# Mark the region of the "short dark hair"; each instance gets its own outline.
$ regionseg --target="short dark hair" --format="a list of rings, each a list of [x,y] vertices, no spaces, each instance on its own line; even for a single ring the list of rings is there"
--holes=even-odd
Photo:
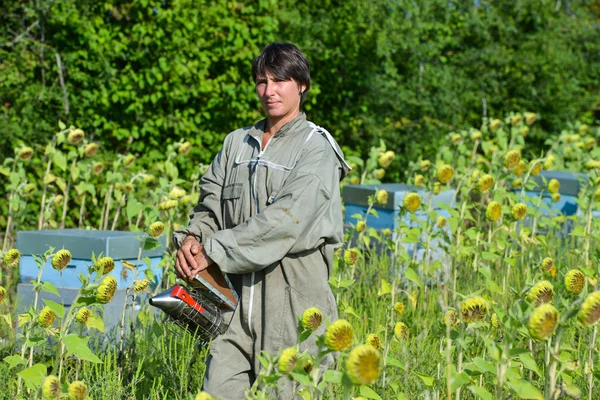
[[[297,83],[307,86],[301,96],[301,105],[305,101],[310,85],[310,71],[308,59],[296,46],[290,43],[284,43],[274,42],[267,45],[262,51],[254,60],[252,64],[252,76],[255,83],[257,82],[257,77],[265,76],[268,71],[274,78],[285,80],[294,79]]]

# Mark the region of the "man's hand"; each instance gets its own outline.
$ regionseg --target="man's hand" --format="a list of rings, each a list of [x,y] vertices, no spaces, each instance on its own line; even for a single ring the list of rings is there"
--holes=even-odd
[[[186,237],[177,253],[175,267],[178,277],[191,281],[200,272],[208,267],[213,262],[207,255],[202,245],[197,241],[195,237],[190,235]]]

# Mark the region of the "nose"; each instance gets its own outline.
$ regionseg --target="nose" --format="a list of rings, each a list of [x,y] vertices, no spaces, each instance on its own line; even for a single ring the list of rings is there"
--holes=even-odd
[[[275,86],[273,82],[269,80],[267,80],[267,82],[265,84],[265,93],[264,93],[266,97],[271,97],[275,92]]]

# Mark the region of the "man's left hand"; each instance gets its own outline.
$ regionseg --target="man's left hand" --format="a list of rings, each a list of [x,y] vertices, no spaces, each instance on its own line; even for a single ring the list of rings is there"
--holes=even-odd
[[[213,262],[207,254],[203,246],[201,246],[201,250],[198,254],[194,256],[197,266],[197,268],[184,270],[186,273],[189,281],[194,280],[195,276],[210,266]]]

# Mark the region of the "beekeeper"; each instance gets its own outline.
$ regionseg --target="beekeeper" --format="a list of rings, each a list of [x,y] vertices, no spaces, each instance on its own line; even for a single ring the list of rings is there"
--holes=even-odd
[[[338,145],[327,131],[308,121],[301,109],[310,87],[309,63],[304,54],[294,45],[287,43],[270,43],[253,62],[252,71],[256,92],[267,118],[253,125],[234,131],[226,137],[222,148],[200,181],[200,200],[191,212],[189,226],[174,233],[175,241],[179,248],[176,258],[177,275],[188,280],[214,262],[228,275],[239,295],[239,303],[231,318],[227,331],[212,342],[204,380],[204,390],[217,398],[237,400],[243,399],[245,389],[252,385],[259,373],[260,363],[257,357],[264,350],[275,356],[279,350],[296,345],[298,317],[308,308],[317,306],[330,321],[337,319],[337,306],[327,280],[332,269],[333,251],[342,244],[343,226],[339,184],[349,168]],[[291,397],[291,385],[287,379],[281,379],[278,396]],[[315,339],[303,343],[303,348],[316,353]]]

